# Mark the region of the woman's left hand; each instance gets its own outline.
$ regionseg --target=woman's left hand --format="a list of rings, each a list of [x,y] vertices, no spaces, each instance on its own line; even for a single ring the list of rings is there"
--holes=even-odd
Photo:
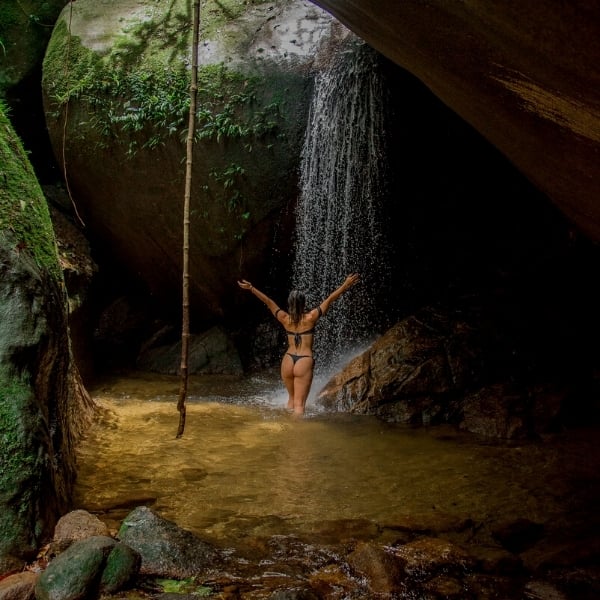
[[[242,289],[251,290],[253,286],[252,285],[249,281],[245,280],[240,280],[242,281],[238,281],[238,284]]]

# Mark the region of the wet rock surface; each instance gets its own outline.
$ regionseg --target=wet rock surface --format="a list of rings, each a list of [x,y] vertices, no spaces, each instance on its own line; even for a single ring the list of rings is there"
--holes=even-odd
[[[492,533],[482,537],[480,532],[486,528],[485,524],[472,522],[466,530],[463,521],[444,525],[445,532],[438,535],[423,534],[423,527],[418,525],[408,533],[413,540],[386,538],[385,530],[375,524],[372,537],[364,542],[348,536],[344,519],[338,522],[337,538],[346,542],[319,543],[307,536],[287,535],[245,538],[237,548],[223,549],[208,571],[203,567],[189,569],[183,564],[189,562],[184,555],[171,555],[165,560],[181,563],[168,577],[151,568],[130,581],[128,586],[102,591],[90,584],[84,597],[75,593],[57,595],[46,591],[45,582],[56,579],[52,574],[63,570],[67,560],[75,572],[83,561],[77,547],[95,548],[114,551],[124,543],[105,537],[93,537],[76,542],[58,558],[54,559],[42,574],[32,572],[7,578],[0,583],[0,598],[26,600],[28,591],[37,579],[37,598],[113,597],[131,600],[149,598],[168,600],[203,597],[231,600],[242,598],[275,600],[360,599],[468,598],[473,600],[501,597],[507,600],[527,598],[592,600],[600,590],[600,571],[597,560],[599,554],[572,556],[560,566],[525,567],[517,552],[507,553],[495,540],[499,531],[521,531],[528,528],[517,518],[513,523],[498,525]],[[186,533],[172,523],[169,527],[175,539]],[[158,532],[154,542],[164,550],[164,533]],[[543,549],[549,541],[543,536],[531,543]],[[137,507],[131,514],[149,513],[145,507]],[[84,578],[79,576],[77,585],[82,586]],[[437,518],[433,515],[426,521],[433,522]]]

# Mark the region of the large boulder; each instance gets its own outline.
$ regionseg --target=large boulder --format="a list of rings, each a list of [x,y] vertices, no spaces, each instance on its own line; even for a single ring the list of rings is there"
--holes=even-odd
[[[51,532],[58,517],[69,506],[75,474],[75,442],[89,420],[93,405],[83,386],[72,356],[69,337],[67,298],[48,209],[43,195],[21,144],[0,106],[0,282],[0,456],[0,573],[21,568],[26,560],[33,558],[42,540]]]
[[[141,557],[140,573],[160,577],[181,579],[198,576],[216,565],[221,557],[218,550],[189,531],[181,528],[175,523],[162,517],[145,506],[139,506],[129,513],[122,523],[118,535],[120,541],[134,549]]]
[[[600,162],[597,157],[600,150],[600,12],[594,0],[576,0],[568,3],[546,0],[531,2],[488,2],[484,0],[461,2],[406,0],[314,0],[380,52],[418,77],[445,103],[474,127],[498,148],[550,198],[591,240],[600,241]]]
[[[395,324],[366,350],[355,357],[328,381],[318,394],[317,403],[327,410],[376,415],[386,421],[414,425],[455,424],[468,431],[489,438],[514,439],[535,437],[558,429],[564,423],[567,405],[578,406],[584,416],[592,416],[594,409],[587,397],[593,385],[593,370],[581,368],[585,361],[585,349],[579,349],[531,307],[529,313],[521,303],[510,309],[505,297],[501,316],[494,307],[499,298],[486,307],[484,303],[467,301],[456,305],[426,307]],[[567,323],[570,315],[560,317]]]
[[[40,66],[45,52],[46,46],[56,19],[66,4],[66,0],[21,0],[17,2],[3,2],[0,8],[0,93],[18,84]]]
[[[152,295],[167,307],[178,306],[181,274],[181,239],[190,72],[191,18],[188,1],[169,2],[80,0],[66,8],[57,22],[44,62],[43,85],[48,128],[58,161],[66,160],[66,176],[76,205],[90,238],[146,283]],[[335,43],[353,36],[326,13],[309,2],[290,0],[273,3],[240,1],[227,3],[209,2],[202,8],[198,110],[191,201],[190,303],[197,309],[198,328],[225,314],[234,302],[232,291],[235,279],[267,267],[276,232],[297,192],[297,171],[315,70],[326,61]],[[281,246],[289,246],[288,236],[277,231]]]

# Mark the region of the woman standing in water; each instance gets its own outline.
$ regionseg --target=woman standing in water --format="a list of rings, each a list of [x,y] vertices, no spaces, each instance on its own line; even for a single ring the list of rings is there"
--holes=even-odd
[[[288,393],[288,409],[293,410],[295,415],[300,416],[304,414],[305,406],[312,382],[314,365],[313,350],[313,345],[315,326],[320,317],[326,314],[331,304],[359,281],[359,277],[356,273],[347,276],[344,282],[314,309],[306,312],[306,299],[304,293],[293,289],[288,296],[288,313],[278,307],[274,301],[256,288],[248,281],[244,280],[238,281],[240,287],[249,291],[265,304],[278,321],[284,326],[288,339],[288,349],[282,358],[281,367],[281,376]]]

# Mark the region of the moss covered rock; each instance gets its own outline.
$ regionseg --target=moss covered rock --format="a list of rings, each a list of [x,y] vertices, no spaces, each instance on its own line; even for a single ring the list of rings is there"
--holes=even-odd
[[[70,13],[65,9],[55,28],[44,63],[43,85],[48,126],[57,157],[66,156],[67,176],[77,204],[92,238],[147,283],[152,293],[167,304],[178,305],[180,282],[182,213],[189,100],[191,20],[188,1],[178,0],[169,3],[80,0],[74,4],[71,26],[67,26]],[[191,203],[191,303],[209,322],[230,308],[232,281],[265,268],[278,231],[280,246],[289,245],[284,227],[278,230],[282,215],[297,196],[297,171],[315,69],[325,62],[332,43],[351,35],[312,3],[295,0],[274,2],[212,1],[203,2],[198,105]]]
[[[0,574],[23,565],[23,561],[33,557],[42,539],[53,527],[59,514],[68,506],[74,475],[74,441],[85,421],[91,402],[86,394],[71,356],[67,319],[67,300],[47,205],[21,144],[0,105],[0,454],[3,458],[0,464]]]
[[[60,12],[66,4],[66,0],[12,0],[0,3],[0,96],[7,89],[17,84],[29,75],[34,68],[40,65],[54,24]]]

